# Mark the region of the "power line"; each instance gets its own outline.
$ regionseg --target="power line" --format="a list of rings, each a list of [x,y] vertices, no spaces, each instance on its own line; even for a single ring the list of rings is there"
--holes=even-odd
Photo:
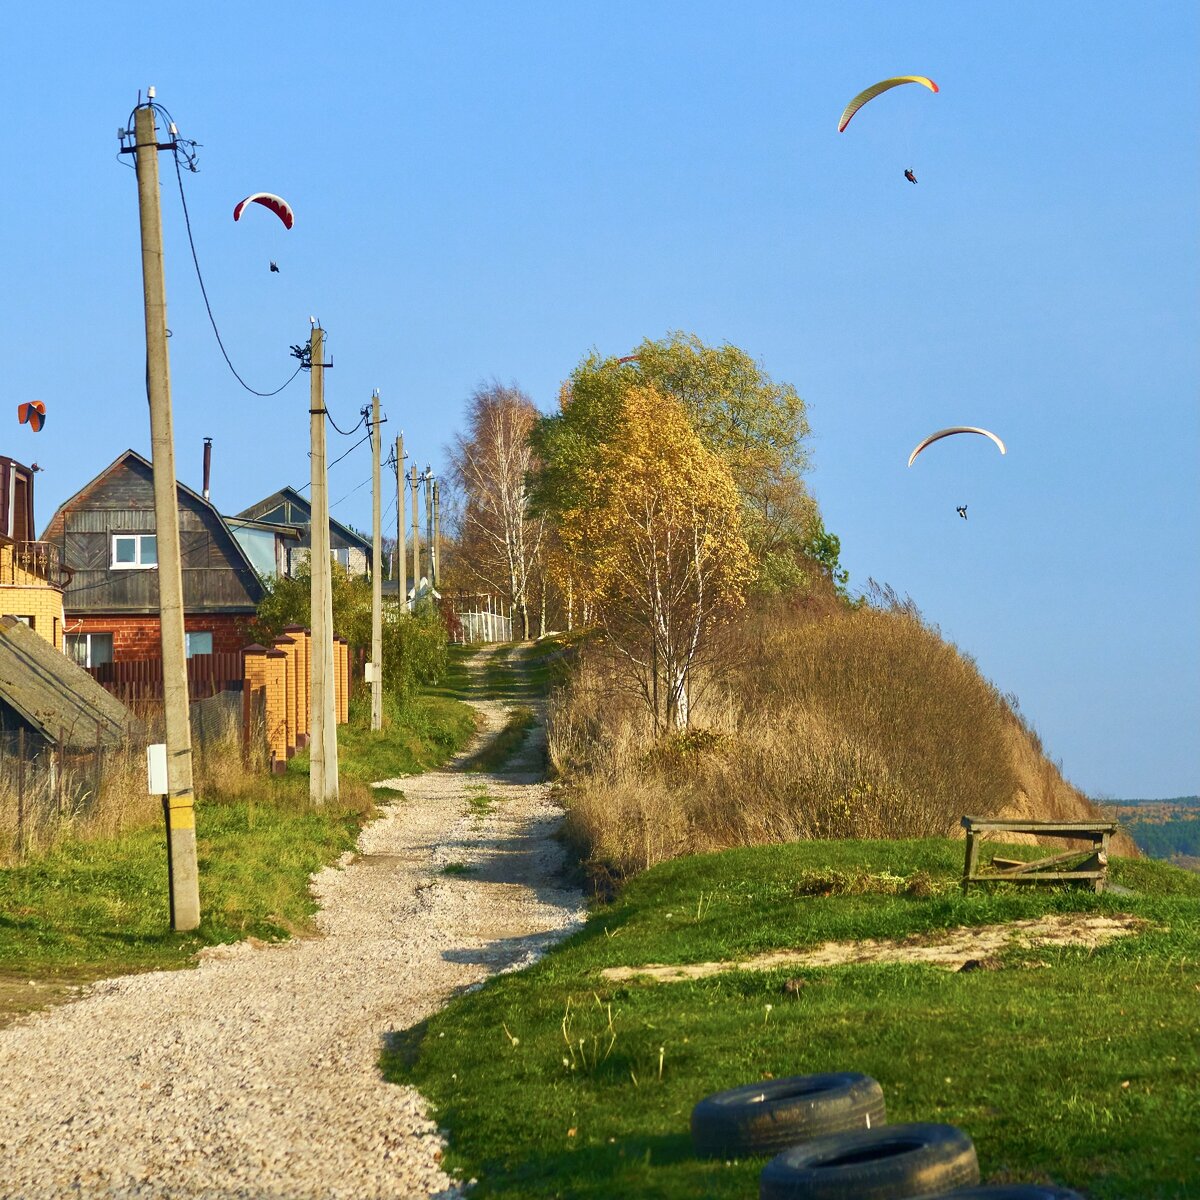
[[[269,392],[261,392],[249,386],[242,378],[234,366],[223,344],[207,294],[194,242],[182,179],[180,164],[180,154],[177,150],[173,155],[189,244],[198,280],[208,316],[221,352],[232,373],[242,387],[252,394],[261,398],[268,398],[276,395],[287,387],[303,369],[303,364],[299,365],[296,370],[279,388]],[[195,171],[194,161],[189,157],[189,168]]]

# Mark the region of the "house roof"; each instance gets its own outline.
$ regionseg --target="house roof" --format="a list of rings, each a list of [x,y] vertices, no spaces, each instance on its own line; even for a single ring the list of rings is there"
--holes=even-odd
[[[302,509],[308,516],[305,526],[311,525],[311,502],[290,486],[286,486],[238,513],[238,518],[258,519],[279,502],[286,501]],[[347,541],[359,547],[369,556],[372,550],[371,540],[362,536],[348,526],[344,525],[331,516],[329,520],[331,529],[335,530]]]
[[[62,542],[65,525],[65,514],[74,507],[84,507],[83,501],[106,477],[129,462],[136,463],[153,477],[153,463],[132,449],[127,449],[79,490],[59,505],[42,533],[42,540]],[[209,511],[227,537],[227,546],[257,590],[257,597],[250,595],[253,603],[262,597],[262,586],[254,566],[245,550],[235,537],[226,520],[212,502],[176,478],[177,494],[185,495],[198,505]]]
[[[105,747],[122,745],[138,724],[132,713],[88,674],[32,629],[12,616],[0,617],[0,701],[6,703],[47,740],[70,751],[94,748],[98,741]]]

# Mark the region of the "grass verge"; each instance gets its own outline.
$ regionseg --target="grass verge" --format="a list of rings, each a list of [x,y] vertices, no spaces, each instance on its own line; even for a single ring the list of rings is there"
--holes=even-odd
[[[366,782],[375,782],[440,766],[466,745],[476,730],[475,714],[469,705],[445,695],[424,695],[407,702],[402,708],[385,702],[383,726],[379,731],[370,730],[370,702],[360,695],[352,705],[348,722],[337,729],[339,777]],[[288,762],[288,773],[307,775],[309,770],[309,752],[305,748]]]
[[[891,1121],[945,1121],[962,1126],[975,1140],[985,1181],[1055,1181],[1100,1199],[1182,1197],[1200,1192],[1200,1102],[1193,1073],[1200,1056],[1200,879],[1156,862],[1114,860],[1114,880],[1137,891],[1133,896],[1009,887],[962,897],[951,885],[961,870],[961,842],[926,840],[813,842],[743,849],[667,862],[633,879],[614,903],[594,912],[585,929],[524,972],[499,977],[393,1041],[382,1062],[388,1078],[418,1085],[451,1135],[447,1165],[479,1179],[476,1197],[743,1197],[754,1194],[761,1161],[700,1162],[692,1155],[687,1123],[692,1105],[706,1093],[769,1076],[840,1070],[864,1071],[881,1081]],[[1093,950],[1062,948],[1006,952],[1000,969],[956,973],[911,963],[727,973],[689,982],[609,984],[598,974],[602,967],[731,959],[779,947],[814,946],[828,940],[923,937],[946,930],[1074,911],[1135,913],[1152,923],[1148,931]],[[814,879],[833,872],[836,878],[922,878],[919,888],[813,888]]]
[[[361,786],[344,787],[338,808],[310,809],[305,782],[295,777],[265,778],[257,793],[231,800],[201,798],[197,806],[197,835],[202,923],[195,933],[175,934],[169,928],[166,840],[163,828],[142,827],[114,838],[64,843],[49,854],[19,866],[0,869],[0,976],[7,978],[0,1020],[54,998],[58,986],[122,973],[189,966],[200,948],[252,936],[272,941],[309,928],[315,906],[308,887],[309,875],[354,846],[358,832],[373,810],[369,790]]]

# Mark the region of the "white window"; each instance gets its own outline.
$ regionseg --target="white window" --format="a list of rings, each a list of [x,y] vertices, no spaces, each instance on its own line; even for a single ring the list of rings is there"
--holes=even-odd
[[[197,655],[209,655],[213,653],[213,634],[209,632],[189,632],[185,634],[186,652],[186,657],[190,658]]]
[[[113,638],[111,633],[90,633],[66,636],[66,654],[80,666],[93,667],[112,662]]]
[[[144,569],[157,567],[157,555],[156,534],[114,534],[112,538],[112,552],[111,565],[113,569]]]

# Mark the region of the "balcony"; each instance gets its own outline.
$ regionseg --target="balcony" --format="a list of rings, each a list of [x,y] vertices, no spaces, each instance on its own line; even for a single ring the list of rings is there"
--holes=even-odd
[[[16,541],[0,540],[0,585],[21,586],[33,586],[46,585],[62,590],[70,583],[72,571],[62,565],[59,547],[55,543],[35,541]]]

